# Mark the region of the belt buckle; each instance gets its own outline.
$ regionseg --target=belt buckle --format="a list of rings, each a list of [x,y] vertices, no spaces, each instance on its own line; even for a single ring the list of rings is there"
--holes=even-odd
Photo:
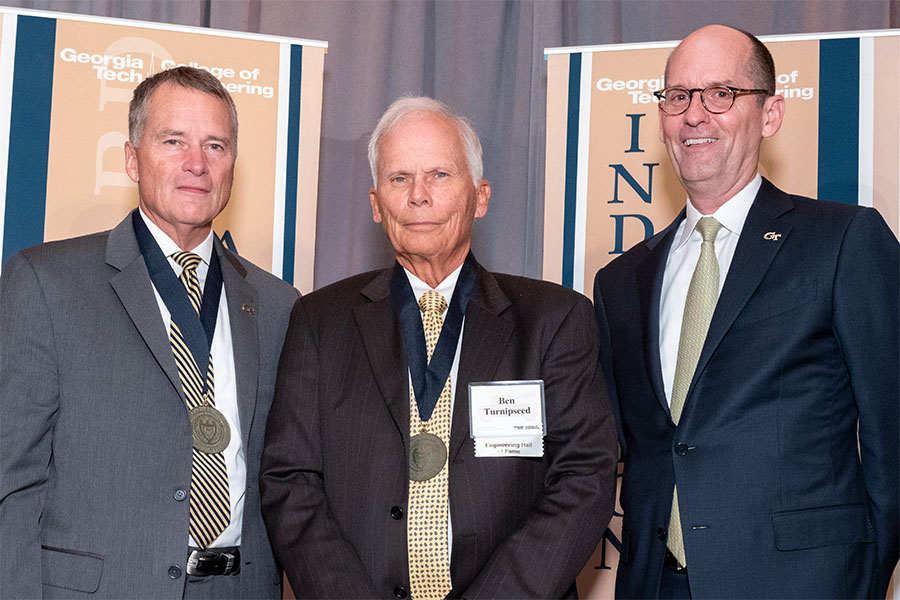
[[[239,567],[237,551],[233,552],[220,552],[196,549],[189,552],[186,567],[186,574],[197,576],[224,575],[230,575],[238,572]]]
[[[194,550],[189,553],[186,568],[186,573],[190,575],[199,576],[205,576],[207,573],[200,572],[198,569],[201,557],[206,553],[201,550]]]

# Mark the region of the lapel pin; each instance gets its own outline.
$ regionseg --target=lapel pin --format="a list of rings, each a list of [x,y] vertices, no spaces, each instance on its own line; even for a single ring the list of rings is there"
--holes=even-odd
[[[250,315],[254,315],[256,310],[253,306],[250,305],[245,303],[241,307],[243,311],[244,311]]]
[[[772,241],[778,241],[782,235],[781,233],[772,232],[768,232],[763,235],[765,240]]]

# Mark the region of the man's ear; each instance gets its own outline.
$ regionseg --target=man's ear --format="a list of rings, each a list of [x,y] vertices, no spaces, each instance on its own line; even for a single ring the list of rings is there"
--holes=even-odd
[[[766,99],[763,109],[764,119],[762,133],[763,137],[770,137],[776,133],[781,127],[786,108],[784,96],[777,94]]]
[[[136,149],[130,141],[126,141],[124,146],[125,156],[125,170],[130,179],[136,183],[139,183],[139,176],[138,161]]]
[[[370,188],[369,194],[371,206],[372,206],[373,220],[376,223],[382,223],[382,217],[379,206],[378,207],[377,194],[375,188]]]
[[[476,203],[475,218],[482,218],[487,212],[491,191],[489,180],[479,180],[476,191]]]

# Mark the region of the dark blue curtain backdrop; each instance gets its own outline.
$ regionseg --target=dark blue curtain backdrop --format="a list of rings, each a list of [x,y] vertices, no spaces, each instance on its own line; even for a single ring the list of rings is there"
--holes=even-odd
[[[324,40],[330,45],[325,61],[324,100],[317,224],[315,284],[317,288],[355,273],[389,265],[392,254],[380,227],[373,224],[367,195],[371,182],[365,152],[368,137],[381,113],[392,100],[403,94],[427,94],[444,101],[472,120],[485,148],[485,174],[494,188],[487,216],[475,226],[474,247],[479,260],[493,270],[540,277],[542,254],[546,69],[544,47],[677,40],[702,25],[720,23],[741,27],[759,35],[900,28],[900,4],[895,0],[292,0],[2,0],[6,6],[96,15]]]

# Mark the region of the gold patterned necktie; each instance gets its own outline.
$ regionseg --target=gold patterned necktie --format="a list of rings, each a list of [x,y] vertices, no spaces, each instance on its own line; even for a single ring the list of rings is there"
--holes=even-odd
[[[190,501],[190,535],[201,549],[208,547],[228,526],[231,516],[227,470],[222,452],[207,454],[193,446]],[[209,357],[206,378],[206,391],[204,395],[204,382],[200,374],[199,368],[176,323],[173,319],[170,324],[170,341],[187,406],[189,410],[206,403],[214,407],[214,385],[212,356]],[[171,256],[183,269],[179,278],[186,289],[188,297],[195,311],[199,314],[202,296],[196,269],[202,259],[199,255],[188,252],[176,252]]]
[[[722,225],[712,217],[702,217],[695,226],[702,237],[701,251],[689,285],[685,303],[674,377],[670,409],[673,422],[678,425],[688,390],[690,386],[717,302],[719,291],[719,268],[714,245],[716,237]],[[676,486],[673,492],[673,499],[667,539],[667,547],[681,566],[686,566],[686,560]]]
[[[411,596],[413,600],[443,599],[452,589],[450,573],[448,542],[448,466],[446,461],[440,472],[430,479],[422,481],[410,481],[407,533]],[[414,391],[410,389],[410,433],[411,437],[426,431],[441,438],[448,449],[449,444],[451,417],[451,383],[449,375],[430,419],[424,422],[420,419]],[[427,357],[430,361],[443,324],[442,315],[448,306],[445,297],[433,290],[428,290],[419,300],[425,335]]]

